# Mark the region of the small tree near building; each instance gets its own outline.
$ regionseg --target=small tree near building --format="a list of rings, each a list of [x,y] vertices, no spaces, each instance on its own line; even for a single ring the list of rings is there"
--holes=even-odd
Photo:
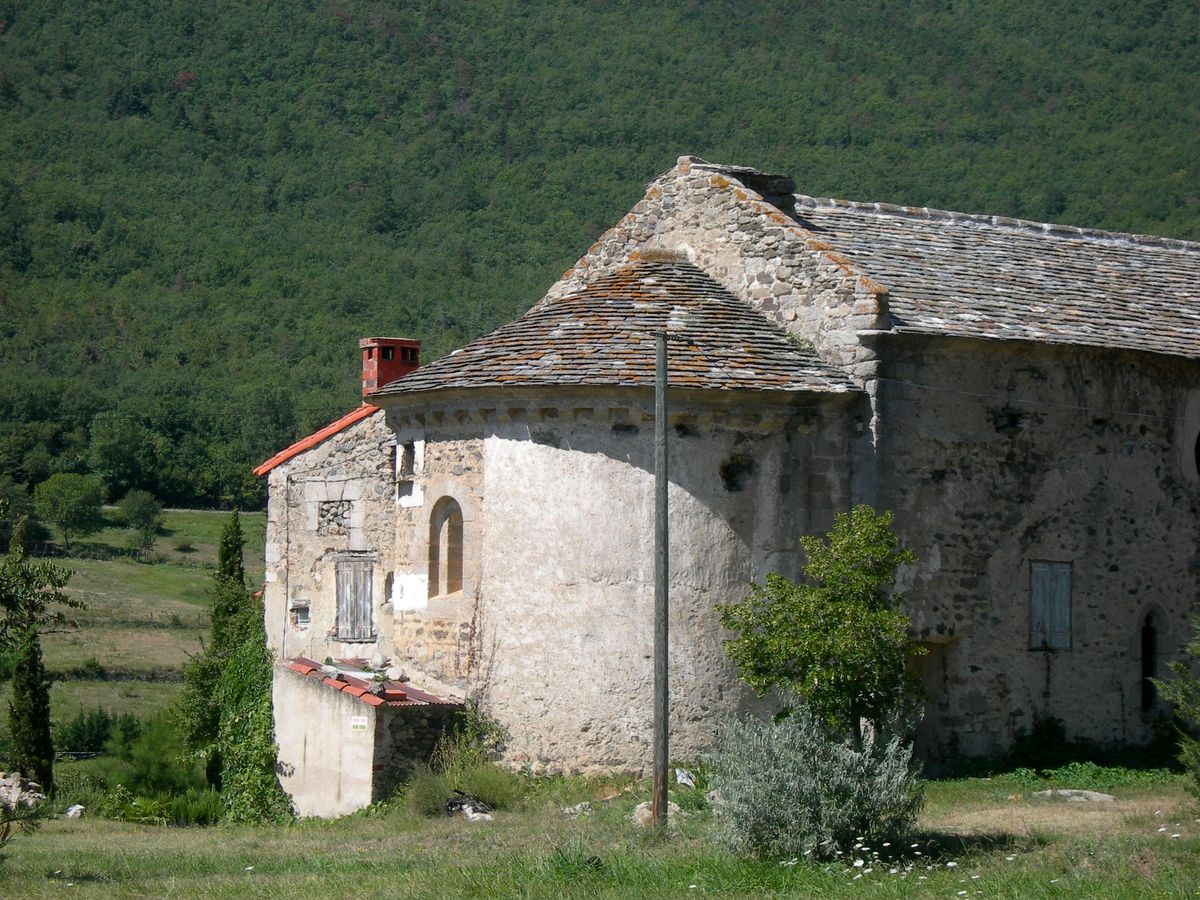
[[[915,706],[916,687],[906,668],[906,656],[916,651],[907,635],[907,618],[897,610],[902,598],[888,592],[899,566],[915,561],[912,552],[901,548],[891,528],[891,515],[861,505],[839,516],[827,538],[803,538],[808,582],[798,585],[774,573],[763,586],[754,585],[744,603],[717,606],[722,624],[735,633],[725,645],[745,681],[761,694],[774,689],[789,709],[773,722],[751,718],[726,724],[717,747],[708,756],[722,839],[732,850],[762,857],[832,858],[851,851],[855,840],[898,840],[913,827],[924,795],[911,765],[912,745],[898,726]]]
[[[191,752],[205,763],[207,781],[221,790],[224,814],[228,821],[241,822],[284,819],[291,815],[290,801],[280,786],[275,770],[276,754],[271,692],[272,662],[266,643],[262,603],[246,589],[243,557],[244,543],[239,514],[234,510],[223,532],[218,550],[218,569],[214,577],[214,595],[210,611],[211,633],[205,652],[190,659],[184,670],[184,685],[179,708],[182,733]]]
[[[98,531],[103,525],[101,510],[104,499],[103,487],[96,479],[81,475],[59,472],[37,486],[34,491],[35,507],[41,519],[57,526],[63,535],[64,548],[69,549],[70,535],[82,536]]]
[[[218,548],[218,560],[217,575],[218,579],[226,579],[234,582],[240,586],[245,587],[244,550],[245,541],[240,522],[239,510],[234,509],[229,520],[223,530]]]
[[[837,515],[834,528],[825,538],[801,537],[808,559],[805,570],[809,583],[796,584],[777,574],[767,575],[765,586],[753,585],[744,603],[717,606],[721,623],[736,634],[725,643],[729,656],[738,665],[743,679],[761,695],[779,687],[792,694],[833,732],[849,734],[860,744],[863,719],[880,728],[894,716],[909,711],[918,695],[917,683],[906,668],[907,657],[923,651],[907,637],[908,618],[898,609],[904,597],[888,591],[900,566],[916,561],[913,552],[901,548],[891,526],[891,513],[876,514],[869,506],[859,505],[848,513]]]
[[[1162,697],[1174,705],[1177,717],[1183,724],[1179,732],[1179,759],[1190,777],[1189,790],[1200,798],[1200,740],[1196,740],[1200,733],[1200,678],[1196,673],[1196,666],[1200,664],[1200,617],[1195,617],[1192,622],[1193,638],[1183,649],[1190,662],[1179,661],[1167,664],[1174,677],[1168,680],[1154,680],[1155,685]]]

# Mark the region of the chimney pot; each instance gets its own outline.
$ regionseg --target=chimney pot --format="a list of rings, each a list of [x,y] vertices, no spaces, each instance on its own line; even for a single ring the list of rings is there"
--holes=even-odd
[[[359,344],[362,353],[362,395],[365,400],[371,393],[405,376],[419,367],[420,341],[406,338],[372,337],[360,339]]]

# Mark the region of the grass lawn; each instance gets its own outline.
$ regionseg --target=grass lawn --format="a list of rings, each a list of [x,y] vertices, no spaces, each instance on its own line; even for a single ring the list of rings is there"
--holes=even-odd
[[[142,717],[148,718],[169,707],[174,703],[182,688],[181,683],[168,681],[71,679],[53,682],[50,690],[53,719],[57,721],[67,721],[74,718],[80,711],[93,711],[98,707],[113,712],[129,712]],[[0,708],[4,727],[7,728],[7,713],[11,684],[0,684]]]
[[[496,813],[496,822],[475,824],[458,819],[421,819],[400,808],[332,821],[304,820],[291,826],[188,828],[133,826],[96,819],[51,821],[37,834],[19,836],[6,848],[0,870],[0,894],[25,897],[73,895],[85,896],[426,897],[679,897],[701,895],[729,897],[1079,897],[1100,898],[1195,897],[1200,884],[1200,814],[1176,780],[1117,793],[1116,803],[1090,803],[1038,800],[1013,792],[1003,780],[932,783],[919,835],[895,857],[881,863],[872,852],[891,853],[898,848],[873,848],[854,861],[823,865],[740,860],[715,848],[711,813],[691,813],[660,835],[636,829],[626,821],[632,806],[649,793],[648,786],[607,803],[597,802],[612,784],[575,779],[543,785],[525,811]],[[567,819],[558,810],[590,796],[597,811],[590,817]]]
[[[163,513],[164,523],[152,552],[160,562],[170,566],[200,569],[210,573],[215,568],[220,535],[231,514],[226,511],[166,509]],[[71,546],[72,555],[82,557],[94,557],[107,560],[124,556],[131,531],[116,525],[116,507],[105,507],[105,513],[110,525],[93,535],[75,540]],[[248,585],[257,585],[261,580],[263,570],[262,559],[265,536],[265,512],[244,512],[239,515],[245,541],[245,561]]]

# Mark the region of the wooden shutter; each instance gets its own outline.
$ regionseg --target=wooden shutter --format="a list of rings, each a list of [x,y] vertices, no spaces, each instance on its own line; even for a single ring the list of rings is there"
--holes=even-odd
[[[1071,585],[1071,564],[1062,562],[1032,561],[1030,576],[1030,648],[1035,649],[1071,649],[1071,619],[1070,615]]]
[[[373,638],[373,597],[372,592],[373,570],[373,559],[352,557],[338,560],[336,564],[337,616],[337,635],[340,640],[369,640]]]

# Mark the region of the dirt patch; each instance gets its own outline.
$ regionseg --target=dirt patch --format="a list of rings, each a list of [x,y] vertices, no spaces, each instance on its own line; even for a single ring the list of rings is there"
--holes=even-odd
[[[1069,835],[1110,834],[1121,832],[1145,832],[1144,822],[1153,819],[1157,811],[1163,810],[1163,799],[1154,797],[1098,803],[1077,802],[1055,799],[1036,800],[1020,797],[1010,800],[999,801],[993,806],[969,808],[939,815],[921,823],[924,828],[956,834],[983,834],[1006,833],[1018,835],[1037,833],[1048,833]]]

